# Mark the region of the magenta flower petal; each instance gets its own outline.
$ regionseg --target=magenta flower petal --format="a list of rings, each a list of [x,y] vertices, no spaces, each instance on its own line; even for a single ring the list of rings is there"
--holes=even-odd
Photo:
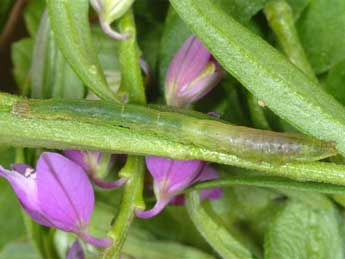
[[[207,94],[221,79],[223,75],[222,71],[218,63],[207,49],[195,36],[190,36],[176,54],[169,66],[166,79],[165,86],[166,100],[169,105],[179,107],[185,106],[198,100]]]
[[[160,193],[164,192],[175,193],[179,192],[190,185],[191,183],[198,175],[202,166],[202,162],[198,160],[172,160],[167,158],[163,158],[159,157],[150,156],[146,158],[146,163],[149,170],[154,179],[155,188],[158,188]]]
[[[42,213],[53,222],[56,227],[66,231],[79,232],[88,224],[94,205],[94,193],[90,182],[85,172],[80,166],[61,155],[56,153],[45,152],[41,156],[37,164],[37,191]]]
[[[85,155],[83,151],[77,150],[64,150],[63,153],[65,156],[79,165],[85,170],[88,171],[90,170],[90,167],[85,158]]]
[[[168,205],[169,201],[170,200],[165,199],[162,199],[158,200],[153,208],[149,210],[144,211],[142,210],[137,209],[136,212],[135,211],[137,217],[146,219],[157,215]]]
[[[84,259],[85,257],[85,255],[83,249],[78,240],[75,240],[72,245],[68,251],[66,258],[67,259]]]
[[[13,170],[6,170],[0,166],[0,176],[4,177],[11,185],[20,203],[26,212],[37,222],[48,227],[54,226],[41,212],[39,204],[37,188],[36,181],[36,175],[33,169],[27,165],[21,164],[14,164],[11,169],[16,169],[19,171]]]
[[[123,185],[126,181],[125,179],[119,179],[114,181],[108,182],[109,181],[104,181],[96,176],[96,173],[99,168],[101,157],[102,159],[102,152],[92,151],[69,150],[65,150],[63,153],[65,156],[79,165],[87,172],[90,178],[94,183],[96,185],[101,188],[106,189],[114,189],[119,187]],[[108,165],[109,167],[112,161]]]
[[[196,180],[195,182],[201,182],[219,178],[219,176],[216,170],[207,164],[206,164],[199,176]],[[222,188],[212,188],[208,189],[205,189],[200,191],[200,198],[201,200],[210,199],[218,199],[222,197],[223,193],[224,192],[220,189]]]
[[[139,210],[135,211],[137,216],[143,218],[149,218],[154,216],[161,212],[175,196],[186,188],[193,183],[193,182],[199,175],[203,166],[203,162],[198,160],[173,160],[166,158],[150,156],[151,157],[146,157],[146,163],[148,168],[150,172],[153,177],[154,183],[154,191],[157,198],[157,201],[155,205],[152,209],[145,211]]]

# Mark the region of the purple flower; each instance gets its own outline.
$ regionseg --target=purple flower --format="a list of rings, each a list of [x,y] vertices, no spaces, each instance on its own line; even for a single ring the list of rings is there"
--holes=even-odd
[[[83,249],[78,240],[78,239],[74,241],[72,245],[68,251],[66,258],[67,259],[84,259],[85,257]]]
[[[136,210],[136,216],[143,218],[149,218],[154,216],[161,212],[170,202],[177,204],[183,203],[184,198],[178,195],[185,189],[190,186],[195,182],[213,179],[218,177],[217,172],[213,169],[205,162],[197,160],[172,160],[167,158],[155,157],[151,156],[146,158],[146,164],[154,180],[154,186],[153,186],[157,201],[154,207],[148,211]],[[210,198],[213,199],[219,198],[222,194],[221,190],[217,188],[209,190],[203,190],[204,192],[200,194],[202,199]]]
[[[49,227],[54,227],[69,232],[73,232],[87,242],[96,246],[105,247],[111,245],[111,238],[100,239],[90,236],[86,231],[94,205],[94,194],[92,186],[85,172],[79,165],[57,153],[45,152],[40,157],[37,163],[36,170],[24,164],[16,164],[12,166],[12,170],[6,170],[0,166],[0,176],[4,177],[11,185],[15,192],[22,206],[32,219],[42,225]]]
[[[217,85],[217,83],[223,78],[223,73],[217,61],[213,58],[211,54],[195,36],[190,36],[179,50],[173,59],[168,69],[165,85],[166,100],[168,105],[178,107],[183,107],[198,100],[204,96]]]
[[[100,179],[96,176],[97,171],[99,171],[102,157],[104,153],[93,151],[68,150],[65,150],[63,153],[65,156],[76,163],[84,169],[95,184],[100,187],[106,189],[112,189],[117,188],[123,185],[126,181],[123,177],[115,181],[107,182]],[[110,162],[108,164],[108,168],[110,168],[112,163],[112,158],[110,158]]]

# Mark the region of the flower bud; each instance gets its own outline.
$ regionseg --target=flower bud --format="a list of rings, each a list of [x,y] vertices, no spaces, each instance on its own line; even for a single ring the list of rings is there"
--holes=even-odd
[[[134,1],[135,0],[90,0],[91,4],[98,14],[101,26],[104,32],[114,39],[118,40],[122,40],[128,38],[129,34],[121,34],[113,30],[110,25],[114,21],[124,15],[126,11],[130,8]]]
[[[146,157],[146,162],[148,169],[152,176],[154,181],[154,190],[157,200],[155,205],[152,209],[145,211],[139,210],[135,211],[137,216],[143,218],[149,218],[154,216],[161,212],[169,203],[180,204],[184,202],[184,197],[178,195],[182,192],[182,191],[196,182],[217,178],[218,176],[215,170],[208,166],[206,162],[195,160],[172,160],[167,158],[155,157]],[[201,193],[201,198],[205,199],[209,198],[218,199],[222,193],[220,189],[215,188],[212,190],[207,190],[207,192]]]
[[[24,164],[16,164],[12,166],[12,170],[6,170],[0,166],[0,176],[5,178],[11,185],[15,192],[22,206],[34,221],[44,226],[57,228],[69,232],[73,232],[85,241],[96,246],[105,247],[111,245],[111,239],[107,238],[103,239],[99,239],[91,236],[86,232],[86,228],[89,223],[94,206],[94,194],[91,183],[83,169],[78,165],[72,161],[57,153],[45,152],[40,157],[37,163],[36,170]]]
[[[183,107],[200,99],[216,86],[223,76],[223,73],[217,61],[213,58],[211,54],[195,36],[190,36],[179,50],[170,64],[168,70],[165,85],[165,94],[167,105],[178,107]]]

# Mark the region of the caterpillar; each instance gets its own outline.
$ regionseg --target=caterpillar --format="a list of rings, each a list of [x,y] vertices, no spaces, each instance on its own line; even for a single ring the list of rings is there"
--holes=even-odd
[[[160,137],[172,139],[181,143],[191,144],[206,148],[212,148],[219,151],[245,158],[268,161],[313,161],[322,159],[336,154],[335,143],[316,139],[302,134],[283,133],[256,129],[240,126],[236,126],[210,116],[196,112],[155,106],[149,107],[134,105],[125,105],[101,101],[77,100],[62,100],[28,100],[18,101],[13,107],[13,114],[25,117],[33,117],[43,119],[75,120],[114,127],[123,127],[149,134],[154,134]]]

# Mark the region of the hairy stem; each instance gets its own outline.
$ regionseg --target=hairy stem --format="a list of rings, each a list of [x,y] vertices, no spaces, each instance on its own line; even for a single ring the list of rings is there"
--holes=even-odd
[[[125,166],[120,173],[120,177],[127,180],[121,203],[120,209],[115,222],[109,234],[113,239],[114,241],[112,246],[105,250],[103,257],[106,258],[120,258],[120,253],[126,239],[129,228],[133,220],[135,211],[138,207],[143,209],[144,205],[142,196],[145,166],[144,158],[137,156],[128,156]],[[119,56],[121,68],[121,90],[127,92],[129,97],[129,102],[141,104],[146,104],[146,99],[144,86],[139,63],[139,55],[138,46],[136,40],[136,28],[133,14],[131,9],[120,19],[120,33],[123,35],[131,35],[128,39],[124,40],[119,43]]]

